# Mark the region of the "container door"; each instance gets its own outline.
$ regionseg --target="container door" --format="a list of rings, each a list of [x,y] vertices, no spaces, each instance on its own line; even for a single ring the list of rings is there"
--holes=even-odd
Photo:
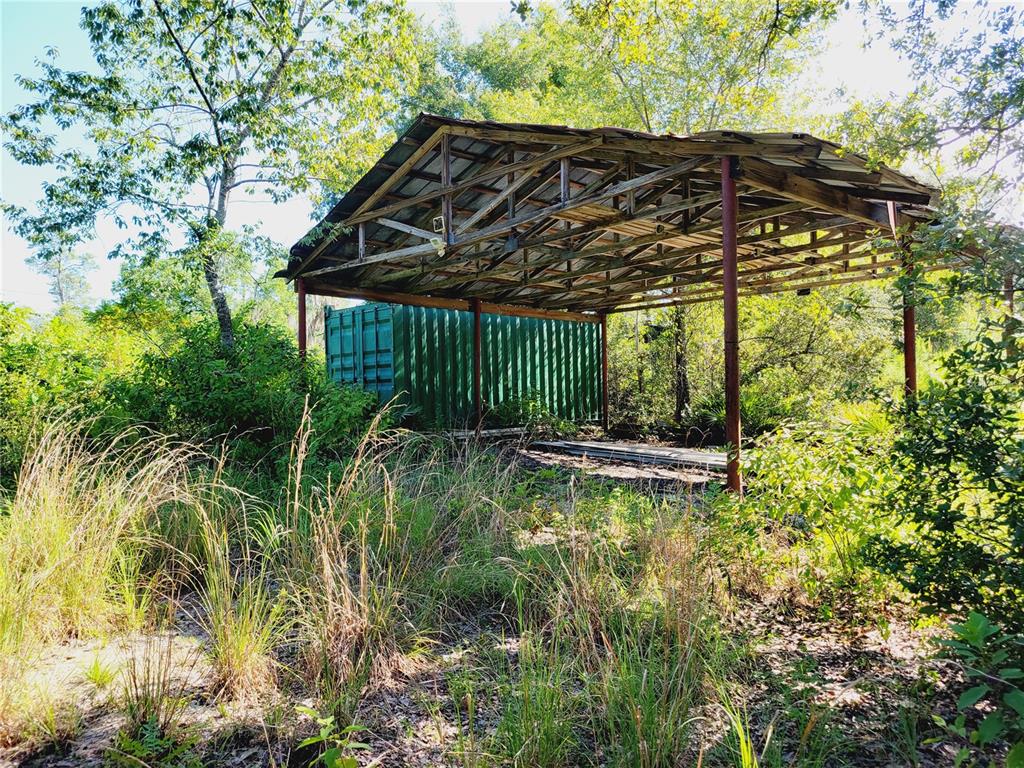
[[[375,392],[382,401],[390,400],[394,392],[394,372],[392,318],[392,309],[389,305],[369,303],[364,305],[338,310],[327,309],[325,316],[325,340],[328,375],[334,381]]]

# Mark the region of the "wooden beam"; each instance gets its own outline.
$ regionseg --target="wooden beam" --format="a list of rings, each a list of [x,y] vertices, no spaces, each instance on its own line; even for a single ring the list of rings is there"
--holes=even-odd
[[[357,217],[374,204],[394,186],[397,181],[404,177],[405,173],[437,145],[448,132],[447,126],[441,126],[429,137],[381,184],[358,207],[349,218]],[[304,259],[296,270],[294,274],[301,274],[307,266],[315,260],[333,241],[335,236],[350,226],[344,222],[331,224],[325,221],[320,223],[327,227],[327,232]]]
[[[753,185],[805,203],[824,210],[850,217],[869,224],[878,225],[887,223],[885,213],[882,208],[847,193],[839,189],[817,181],[799,176],[783,168],[752,158],[746,158],[741,161],[738,177]]]
[[[897,277],[901,271],[899,267],[875,273],[867,269],[866,273],[852,274],[841,273],[839,277],[795,283],[789,282],[766,288],[747,288],[741,287],[739,292],[741,296],[757,296],[846,285],[887,279]],[[611,314],[712,302],[722,300],[721,291],[698,291],[692,297],[670,300],[662,298],[625,304],[611,309],[595,307],[595,311]],[[917,268],[920,273],[952,269],[954,265],[943,263]]]
[[[454,194],[470,188],[484,181],[499,177],[502,175],[540,166],[564,156],[580,153],[600,144],[602,140],[597,138],[560,147],[545,153],[509,166],[503,165],[474,175],[467,179],[454,182],[447,188],[441,188],[407,198],[393,204],[372,210],[365,210],[346,219],[340,226],[349,227],[361,221],[368,221],[381,216],[386,216],[406,207],[439,198],[446,194]]]
[[[797,280],[813,276],[831,274],[835,271],[815,269],[835,262],[855,258],[873,256],[879,253],[890,253],[893,249],[885,249],[881,251],[867,251],[810,258],[814,260],[803,264],[790,261],[779,263],[772,263],[738,271],[740,289],[749,286],[766,285]],[[627,288],[602,295],[598,308],[610,309],[623,300],[641,293],[677,286],[688,286],[692,290],[676,292],[679,297],[693,294],[708,293],[720,297],[720,292],[711,288],[693,291],[692,286],[710,284],[721,275],[723,265],[721,261],[695,265],[706,269],[698,274],[680,280],[678,275],[671,277],[675,282],[670,285]],[[842,268],[842,272],[854,272],[897,264],[897,260],[852,265]],[[568,308],[587,305],[586,297],[579,297],[571,302],[550,303],[553,308],[564,307]],[[771,257],[758,254],[749,254],[738,257],[739,264],[764,261]],[[752,280],[753,277],[788,270],[796,270],[798,274],[789,274],[766,280]],[[580,290],[589,290],[591,286],[581,285]],[[665,299],[671,298],[666,294]]]
[[[439,237],[438,234],[430,231],[394,220],[386,218],[375,219],[374,223],[380,224],[389,228],[409,234],[413,235],[422,239],[430,240]],[[361,223],[360,227],[364,226]]]
[[[307,281],[306,288],[308,294],[382,302],[424,307],[462,311],[469,311],[471,307],[470,300],[355,288],[347,288]],[[485,314],[594,323],[600,323],[600,317],[595,314],[553,310],[524,306],[499,304],[481,301],[481,311]]]
[[[396,183],[440,142],[450,134],[447,126],[441,126],[417,149],[383,182],[360,204],[349,218],[354,218],[371,209]],[[349,226],[343,222],[342,226]]]

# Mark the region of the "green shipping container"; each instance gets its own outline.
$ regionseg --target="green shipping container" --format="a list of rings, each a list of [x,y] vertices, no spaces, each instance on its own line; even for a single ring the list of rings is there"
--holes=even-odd
[[[368,302],[355,307],[325,310],[325,343],[328,375],[336,382],[354,385],[377,393],[383,403],[396,396],[425,422],[440,425],[467,425],[476,413],[473,400],[473,316],[471,312]],[[485,314],[481,317],[481,385],[485,411],[524,397],[539,397],[551,412],[564,419],[580,422],[600,419],[601,399],[601,328],[599,323]]]

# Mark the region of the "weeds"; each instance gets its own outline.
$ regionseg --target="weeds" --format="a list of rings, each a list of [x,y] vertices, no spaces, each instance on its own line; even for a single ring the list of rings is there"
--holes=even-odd
[[[577,747],[574,727],[579,719],[577,694],[572,690],[576,683],[571,666],[555,640],[546,648],[541,638],[527,633],[520,640],[515,683],[511,684],[505,712],[498,727],[497,740],[503,751],[516,766],[535,766],[539,768],[550,768],[569,764],[571,755]]]
[[[228,696],[239,697],[255,695],[273,688],[276,680],[274,652],[283,639],[287,630],[284,593],[274,595],[270,586],[264,558],[250,550],[247,544],[237,565],[231,559],[227,531],[206,519],[204,528],[205,558],[200,620],[209,638],[209,652],[218,687]]]
[[[35,742],[39,751],[61,753],[71,745],[81,732],[82,724],[82,713],[76,705],[70,702],[57,701],[44,696],[43,702],[37,706],[37,711],[30,721],[29,728],[30,739]]]
[[[83,672],[83,678],[100,691],[104,691],[113,683],[117,676],[117,671],[113,665],[104,664],[97,654]]]
[[[173,735],[179,728],[181,715],[188,703],[186,693],[199,658],[198,651],[191,649],[184,653],[176,652],[173,635],[168,635],[146,638],[141,654],[134,655],[129,659],[122,674],[121,706],[126,719],[125,733],[137,734],[144,725],[166,736]]]
[[[0,524],[0,643],[0,656],[14,656],[36,642],[92,634],[110,627],[125,610],[116,599],[118,574],[133,557],[131,551],[142,548],[142,526],[162,507],[188,495],[186,469],[195,449],[170,443],[165,439],[127,431],[97,452],[71,423],[57,421],[35,437],[21,468],[16,491]],[[130,611],[138,616],[137,604]]]

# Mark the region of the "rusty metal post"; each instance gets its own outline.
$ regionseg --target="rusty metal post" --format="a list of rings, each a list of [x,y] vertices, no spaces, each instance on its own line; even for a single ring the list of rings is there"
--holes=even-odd
[[[916,396],[917,388],[916,341],[916,326],[915,309],[905,290],[903,302],[903,333],[904,355],[904,385],[905,393],[908,398]]]
[[[482,386],[482,344],[481,321],[481,300],[473,297],[471,304],[473,315],[473,393],[476,416],[475,428],[478,433],[482,427],[483,415]]]
[[[905,394],[908,399],[915,398],[917,391],[916,333],[916,322],[913,289],[913,285],[909,284],[913,271],[913,262],[908,252],[904,251],[902,256],[904,273],[908,277],[908,282],[903,291],[903,323],[904,367],[904,386]]]
[[[607,433],[610,425],[609,412],[608,369],[607,315],[602,312],[600,325],[601,343],[601,418],[603,430]]]
[[[725,386],[726,413],[725,434],[730,453],[727,468],[727,486],[731,491],[740,493],[742,489],[740,462],[741,425],[740,420],[738,309],[737,223],[738,201],[734,176],[735,158],[726,156],[721,161],[722,220],[724,321]]]
[[[305,359],[307,352],[307,323],[306,300],[306,289],[304,281],[301,277],[296,279],[297,303],[298,314],[297,329],[297,336],[299,355]]]

